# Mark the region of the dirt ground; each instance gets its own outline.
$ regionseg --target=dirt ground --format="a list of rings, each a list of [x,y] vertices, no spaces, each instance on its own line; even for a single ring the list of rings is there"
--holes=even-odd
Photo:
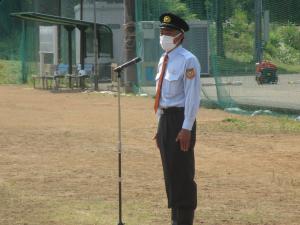
[[[118,224],[117,139],[117,98],[113,95],[94,93],[54,93],[43,90],[35,90],[26,86],[0,86],[0,225],[103,225]],[[222,225],[252,225],[256,224],[267,225],[300,225],[300,133],[297,124],[263,116],[253,117],[230,114],[220,110],[201,108],[197,118],[198,123],[197,142],[195,150],[196,162],[196,180],[198,184],[198,206],[195,217],[195,224]],[[156,130],[156,119],[152,110],[153,99],[149,97],[122,96],[123,176],[123,223],[130,225],[169,225],[169,211],[166,207],[166,201],[160,157],[152,138]]]

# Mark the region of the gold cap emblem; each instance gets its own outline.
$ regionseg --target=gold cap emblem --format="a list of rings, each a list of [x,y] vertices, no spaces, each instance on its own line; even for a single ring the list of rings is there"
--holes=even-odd
[[[165,16],[163,20],[164,23],[170,23],[171,21],[171,17],[169,16]]]

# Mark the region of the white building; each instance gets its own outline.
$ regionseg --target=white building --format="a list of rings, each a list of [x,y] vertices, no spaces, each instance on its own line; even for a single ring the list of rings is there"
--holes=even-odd
[[[96,19],[97,23],[101,23],[107,25],[112,29],[113,33],[113,58],[112,62],[115,62],[119,64],[123,62],[123,58],[124,54],[123,52],[124,34],[123,23],[124,25],[124,7],[123,3],[114,3],[100,2],[96,2]],[[94,4],[83,4],[83,20],[85,21],[94,22]],[[94,53],[87,52],[87,58],[84,60],[88,63],[94,63]],[[75,19],[80,20],[80,4],[74,7],[75,13]],[[80,49],[80,34],[78,30],[76,32],[76,49]],[[79,63],[80,56],[80,52],[76,50],[76,63]]]

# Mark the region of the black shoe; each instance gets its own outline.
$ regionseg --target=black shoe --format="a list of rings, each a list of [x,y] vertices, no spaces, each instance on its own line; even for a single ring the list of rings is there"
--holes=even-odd
[[[177,220],[177,209],[176,208],[172,208],[171,213],[171,225],[178,225]]]
[[[192,209],[178,209],[177,214],[177,225],[193,225],[194,215],[194,210]]]

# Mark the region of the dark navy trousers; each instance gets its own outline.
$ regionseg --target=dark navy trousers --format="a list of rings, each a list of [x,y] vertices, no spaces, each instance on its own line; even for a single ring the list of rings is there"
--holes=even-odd
[[[191,141],[189,150],[187,152],[183,152],[180,148],[180,143],[176,142],[176,138],[183,125],[184,117],[184,108],[169,108],[161,115],[158,126],[157,137],[157,141],[161,156],[164,175],[167,198],[168,198],[168,208],[185,209],[195,209],[197,206],[197,186],[194,180],[195,172],[194,147],[196,140],[196,121],[194,122],[191,134]]]

